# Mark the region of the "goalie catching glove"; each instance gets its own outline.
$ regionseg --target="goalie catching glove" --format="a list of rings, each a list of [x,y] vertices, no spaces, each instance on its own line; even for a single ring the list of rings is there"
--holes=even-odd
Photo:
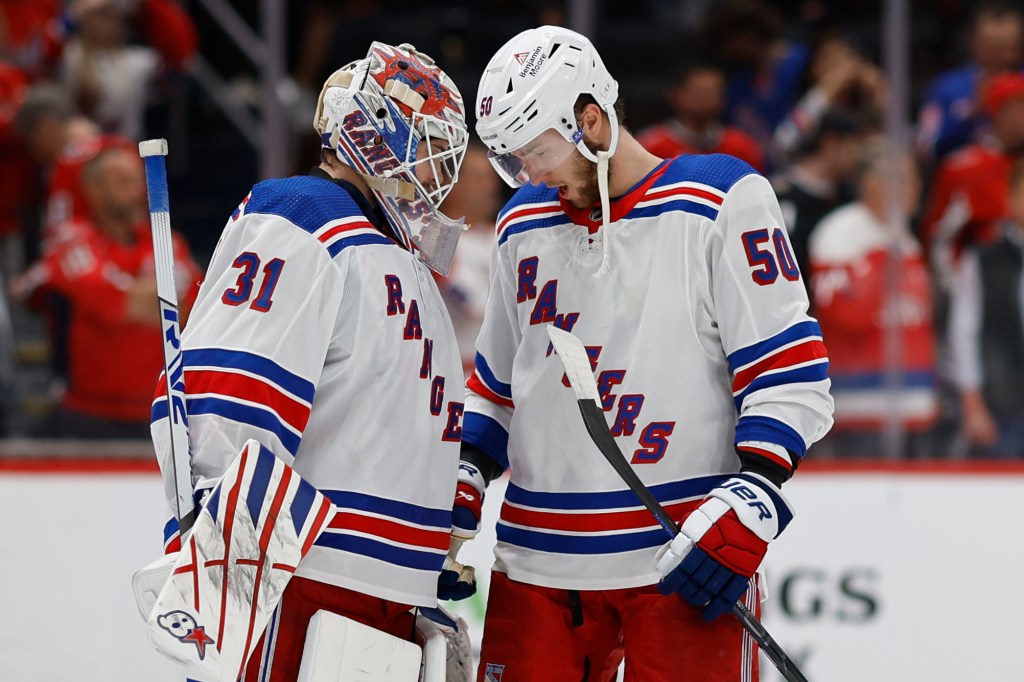
[[[746,590],[750,580],[763,560],[769,542],[778,537],[792,519],[791,508],[779,488],[763,477],[752,473],[742,473],[728,479],[708,493],[701,505],[686,517],[677,536],[660,549],[656,557],[657,569],[662,578],[658,586],[663,594],[675,593],[691,605],[703,609],[702,615],[707,621],[729,611]]]

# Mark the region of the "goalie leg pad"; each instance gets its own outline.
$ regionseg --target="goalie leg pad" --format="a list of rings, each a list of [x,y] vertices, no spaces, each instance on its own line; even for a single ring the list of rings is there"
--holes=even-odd
[[[167,584],[163,588],[148,618],[149,640],[157,650],[179,663],[196,666],[214,680],[237,680],[299,562],[327,526],[332,504],[271,452],[251,439],[232,463],[210,495],[190,535],[184,541]]]
[[[320,610],[309,621],[297,682],[415,682],[419,680],[422,652],[419,646],[335,613]]]

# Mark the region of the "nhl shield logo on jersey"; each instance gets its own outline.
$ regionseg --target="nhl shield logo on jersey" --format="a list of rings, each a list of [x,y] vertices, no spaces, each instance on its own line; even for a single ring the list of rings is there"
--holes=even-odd
[[[174,637],[183,643],[190,643],[196,646],[200,660],[205,659],[206,645],[212,644],[216,641],[206,634],[204,626],[198,624],[191,615],[183,611],[175,610],[158,616],[157,623],[160,627],[168,632]]]
[[[501,682],[505,666],[504,664],[497,664],[487,663],[485,670],[485,682]]]

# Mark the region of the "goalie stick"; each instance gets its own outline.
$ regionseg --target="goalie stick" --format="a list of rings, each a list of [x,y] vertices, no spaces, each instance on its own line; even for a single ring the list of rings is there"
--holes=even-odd
[[[572,334],[549,324],[547,328],[548,335],[565,370],[566,376],[575,394],[586,428],[594,443],[618,474],[656,519],[671,538],[675,538],[680,528],[639,478],[619,448],[605,420],[598,389],[587,352],[581,341]],[[732,608],[732,612],[788,682],[808,682],[806,678],[751,611],[738,601]]]
[[[167,142],[163,139],[151,139],[139,143],[139,153],[145,164],[146,185],[151,225],[154,257],[163,341],[164,376],[166,387],[169,437],[176,497],[176,512],[181,536],[191,529],[198,515],[193,498],[189,440],[184,385],[177,296],[174,275],[174,258],[169,217],[169,207],[165,159],[168,152]]]

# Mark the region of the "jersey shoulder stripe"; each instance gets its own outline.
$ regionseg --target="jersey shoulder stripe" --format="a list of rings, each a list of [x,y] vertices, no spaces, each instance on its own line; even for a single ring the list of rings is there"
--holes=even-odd
[[[690,181],[682,181],[674,183],[653,186],[630,212],[627,217],[632,218],[654,217],[668,212],[679,211],[698,214],[712,220],[716,219],[726,194],[712,185]]]
[[[241,215],[264,214],[279,216],[315,237],[325,246],[332,257],[348,247],[369,244],[394,244],[392,240],[376,229],[346,190],[325,179],[308,176],[297,176],[288,178],[267,180],[256,184],[242,207]]]
[[[672,212],[692,213],[712,220],[716,220],[727,193],[738,180],[756,171],[745,162],[724,154],[684,155],[672,160],[643,197],[628,214],[628,218],[649,218]]]
[[[495,228],[500,246],[510,237],[530,230],[571,223],[571,219],[564,212],[558,199],[558,190],[542,185],[526,185],[519,189],[509,202],[499,212]]]
[[[681,183],[693,183],[698,186],[704,186],[723,196],[742,178],[758,172],[746,162],[727,154],[685,154],[672,160],[664,173],[660,176],[651,189],[651,193],[657,192],[664,188]]]

